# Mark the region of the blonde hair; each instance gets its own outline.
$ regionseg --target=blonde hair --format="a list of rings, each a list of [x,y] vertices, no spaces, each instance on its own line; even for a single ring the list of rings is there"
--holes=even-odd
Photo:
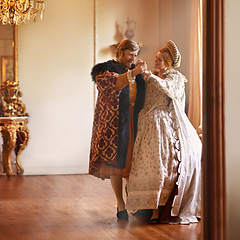
[[[132,40],[126,39],[121,42],[119,44],[116,51],[116,57],[118,58],[120,54],[120,51],[124,51],[128,49],[132,51],[138,51],[139,49],[139,45],[135,42]]]
[[[169,50],[166,46],[162,48],[158,51],[162,53],[162,56],[165,64],[167,68],[173,68],[173,59]]]

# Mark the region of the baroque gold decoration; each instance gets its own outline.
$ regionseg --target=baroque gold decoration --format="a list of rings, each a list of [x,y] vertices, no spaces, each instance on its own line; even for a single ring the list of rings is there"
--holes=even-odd
[[[4,114],[4,116],[12,117],[13,116],[28,116],[27,112],[26,114],[26,109],[25,104],[18,98],[21,97],[22,97],[22,92],[20,91],[19,84],[15,82],[14,82],[6,81],[8,82],[4,82],[2,86],[1,85],[2,95],[4,99],[7,104],[7,106],[3,114]]]
[[[131,20],[131,22],[129,19],[129,17],[126,23],[127,23],[127,31],[126,29],[125,34],[126,38],[131,39],[134,37],[135,33],[136,25],[136,21]]]
[[[24,170],[20,163],[20,155],[21,153],[27,145],[29,138],[29,132],[27,128],[28,117],[0,117],[0,130],[2,134],[3,140],[2,162],[3,164],[3,173],[7,175],[7,176],[16,175],[16,174],[21,175],[24,173]],[[12,167],[11,158],[11,154],[14,149],[16,156],[16,169],[17,169],[16,173],[13,172]]]
[[[43,12],[45,8],[45,4],[43,0],[0,0],[0,22],[1,20],[3,25],[9,24],[13,25],[16,24],[18,25],[24,22],[24,23],[28,23],[32,18],[36,21],[38,11],[40,14],[40,20],[44,19],[43,18]]]

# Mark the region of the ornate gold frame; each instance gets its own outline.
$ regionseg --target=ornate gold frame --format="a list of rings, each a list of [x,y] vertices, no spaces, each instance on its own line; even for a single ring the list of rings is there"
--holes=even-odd
[[[6,78],[3,75],[3,79],[1,87],[1,93],[3,97],[3,98],[7,104],[7,108],[4,112],[4,116],[9,117],[14,117],[27,116],[25,104],[19,99],[22,95],[22,92],[20,91],[18,79],[18,38],[17,40],[18,30],[17,25],[14,25],[13,28],[13,79],[12,81],[4,79]],[[4,69],[4,64],[3,67]]]

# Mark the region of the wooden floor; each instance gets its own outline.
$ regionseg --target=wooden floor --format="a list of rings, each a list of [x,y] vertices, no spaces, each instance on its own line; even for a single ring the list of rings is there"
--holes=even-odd
[[[201,230],[201,224],[181,225],[150,225],[143,216],[130,216],[129,222],[122,221],[116,219],[116,204],[109,180],[103,181],[97,178],[87,175],[54,175],[50,176],[11,176],[13,177],[0,176],[0,240],[89,240],[115,240],[119,239],[128,240],[140,239],[179,240],[196,240]]]

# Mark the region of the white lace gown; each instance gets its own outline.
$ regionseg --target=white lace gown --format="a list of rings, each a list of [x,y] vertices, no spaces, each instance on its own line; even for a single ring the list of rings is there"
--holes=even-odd
[[[185,105],[185,82],[186,78],[177,70],[172,69],[165,71],[164,80],[152,74],[146,81],[146,96],[144,106],[139,115],[137,136],[134,147],[132,163],[130,175],[128,181],[128,197],[126,206],[128,210],[147,209],[155,209],[166,204],[169,196],[176,182],[178,189],[178,195],[175,195],[171,211],[171,215],[177,217],[175,223],[187,224],[191,222],[197,222],[197,217],[200,218],[201,198],[201,158],[202,144],[195,130],[188,119],[184,111]]]

